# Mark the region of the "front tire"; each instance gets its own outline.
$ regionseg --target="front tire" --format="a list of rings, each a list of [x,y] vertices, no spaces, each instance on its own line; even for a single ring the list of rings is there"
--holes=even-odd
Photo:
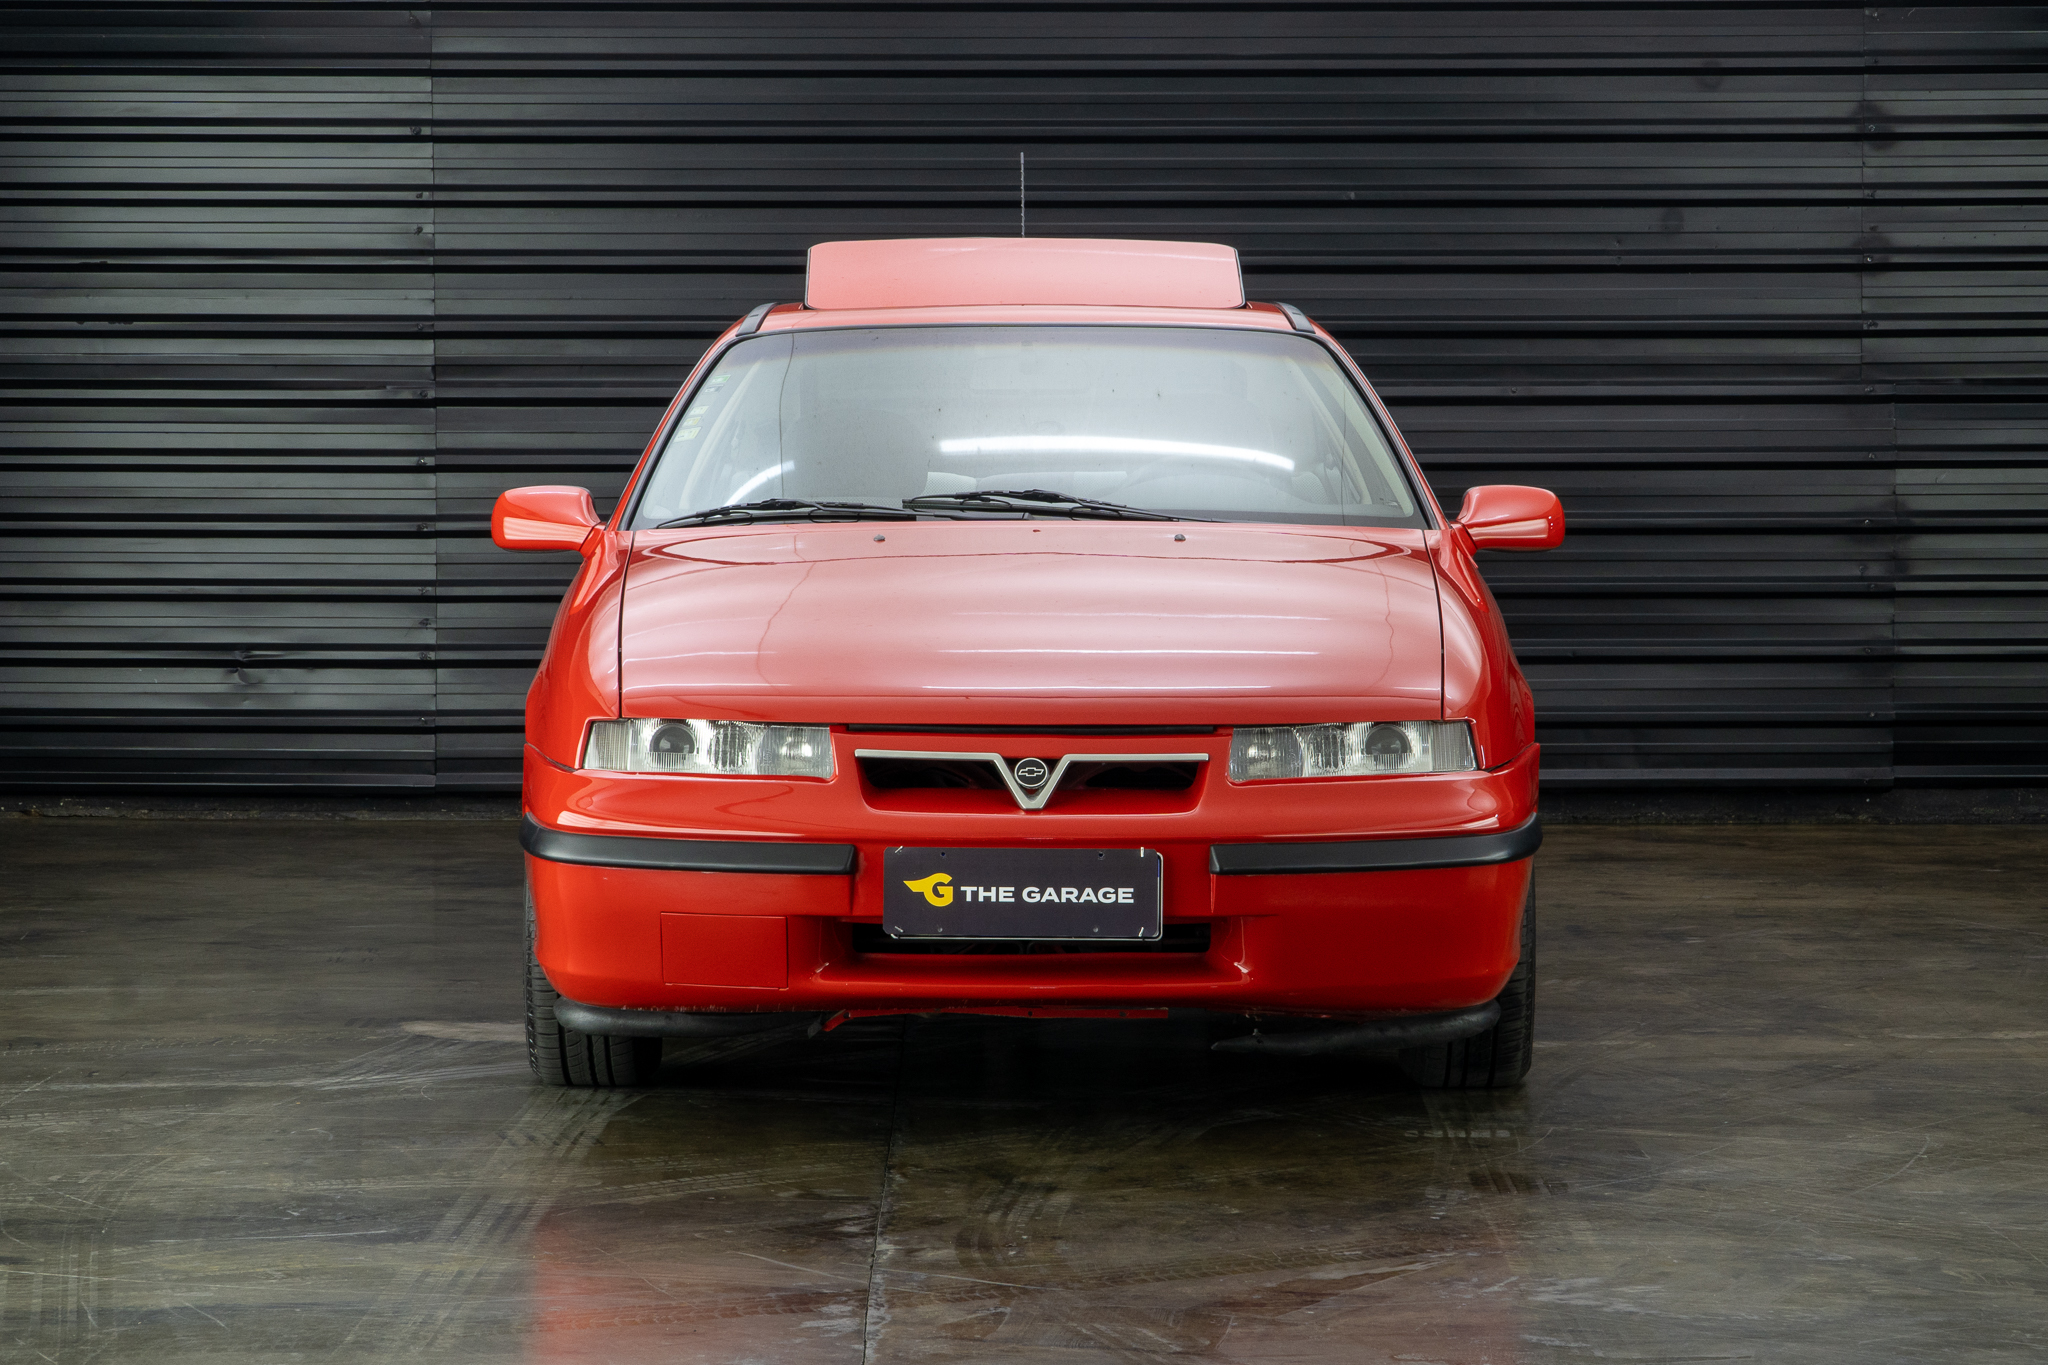
[[[559,997],[537,961],[535,917],[530,887],[525,898],[526,949],[525,1016],[529,1063],[538,1082],[546,1086],[594,1088],[634,1087],[649,1083],[659,1066],[663,1044],[659,1038],[588,1035],[563,1027],[555,1017],[554,1006]]]
[[[1534,879],[1532,874],[1522,915],[1520,960],[1497,999],[1501,1010],[1496,1024],[1486,1032],[1465,1039],[1403,1050],[1398,1057],[1404,1073],[1425,1089],[1481,1090],[1509,1088],[1520,1084],[1532,1066],[1535,1001]]]

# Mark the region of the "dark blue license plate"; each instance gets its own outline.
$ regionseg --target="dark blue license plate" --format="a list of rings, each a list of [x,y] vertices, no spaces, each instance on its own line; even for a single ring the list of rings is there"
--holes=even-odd
[[[1087,941],[1159,939],[1163,920],[1163,859],[1159,851],[1133,848],[1081,849],[927,848],[899,847],[885,851],[884,929],[892,937],[930,939],[1019,939]]]

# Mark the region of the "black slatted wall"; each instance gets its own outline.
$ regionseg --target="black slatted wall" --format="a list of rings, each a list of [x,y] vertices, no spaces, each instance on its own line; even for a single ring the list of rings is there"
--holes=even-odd
[[[1253,296],[1297,301],[1335,329],[1379,383],[1445,498],[1476,482],[1538,482],[1564,495],[1574,530],[1564,551],[1489,566],[1541,703],[1551,784],[2048,782],[2048,400],[2042,332],[2048,287],[2048,10],[1774,4],[897,4],[555,4],[410,10],[370,4],[2,5],[5,350],[4,779],[18,787],[506,788],[515,785],[520,699],[569,565],[497,553],[485,534],[490,497],[517,482],[581,482],[614,496],[664,401],[711,335],[756,301],[800,297],[801,250],[821,238],[1012,232],[1017,153],[1029,154],[1033,233],[1218,239],[1242,250]]]

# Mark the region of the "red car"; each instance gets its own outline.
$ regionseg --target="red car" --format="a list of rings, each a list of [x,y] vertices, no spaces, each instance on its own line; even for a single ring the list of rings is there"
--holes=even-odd
[[[1533,1016],[1531,857],[1540,842],[1531,698],[1473,551],[1555,547],[1564,519],[1552,493],[1510,485],[1469,489],[1456,520],[1444,517],[1372,387],[1333,339],[1290,304],[1246,303],[1235,252],[1210,244],[1021,238],[825,243],[810,252],[806,302],[759,306],[712,344],[668,409],[608,524],[578,487],[516,488],[497,499],[492,536],[507,550],[579,550],[586,561],[562,604],[528,702],[522,835],[530,890],[527,1001],[531,1060],[543,1083],[612,1086],[645,1080],[667,1036],[709,1036],[874,1014],[959,1012],[1038,1017],[1160,1017],[1176,1006],[1247,1018],[1218,1048],[1283,1052],[1392,1051],[1424,1086],[1511,1086],[1528,1070]]]

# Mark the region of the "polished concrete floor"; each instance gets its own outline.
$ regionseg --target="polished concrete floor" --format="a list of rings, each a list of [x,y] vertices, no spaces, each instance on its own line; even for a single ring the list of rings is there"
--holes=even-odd
[[[1382,1063],[1226,1058],[1205,1051],[1204,1021],[1036,1023],[963,1018],[850,1025],[830,1035],[671,1055],[658,1089],[603,1096],[532,1088],[516,1026],[518,848],[510,824],[12,819],[1,821],[0,1360],[63,1362],[491,1361],[663,1363],[1102,1362],[2022,1361],[2048,1358],[2048,837],[2038,828],[1563,828],[1541,853],[1540,1043],[1527,1088],[1499,1096],[1424,1095]]]

